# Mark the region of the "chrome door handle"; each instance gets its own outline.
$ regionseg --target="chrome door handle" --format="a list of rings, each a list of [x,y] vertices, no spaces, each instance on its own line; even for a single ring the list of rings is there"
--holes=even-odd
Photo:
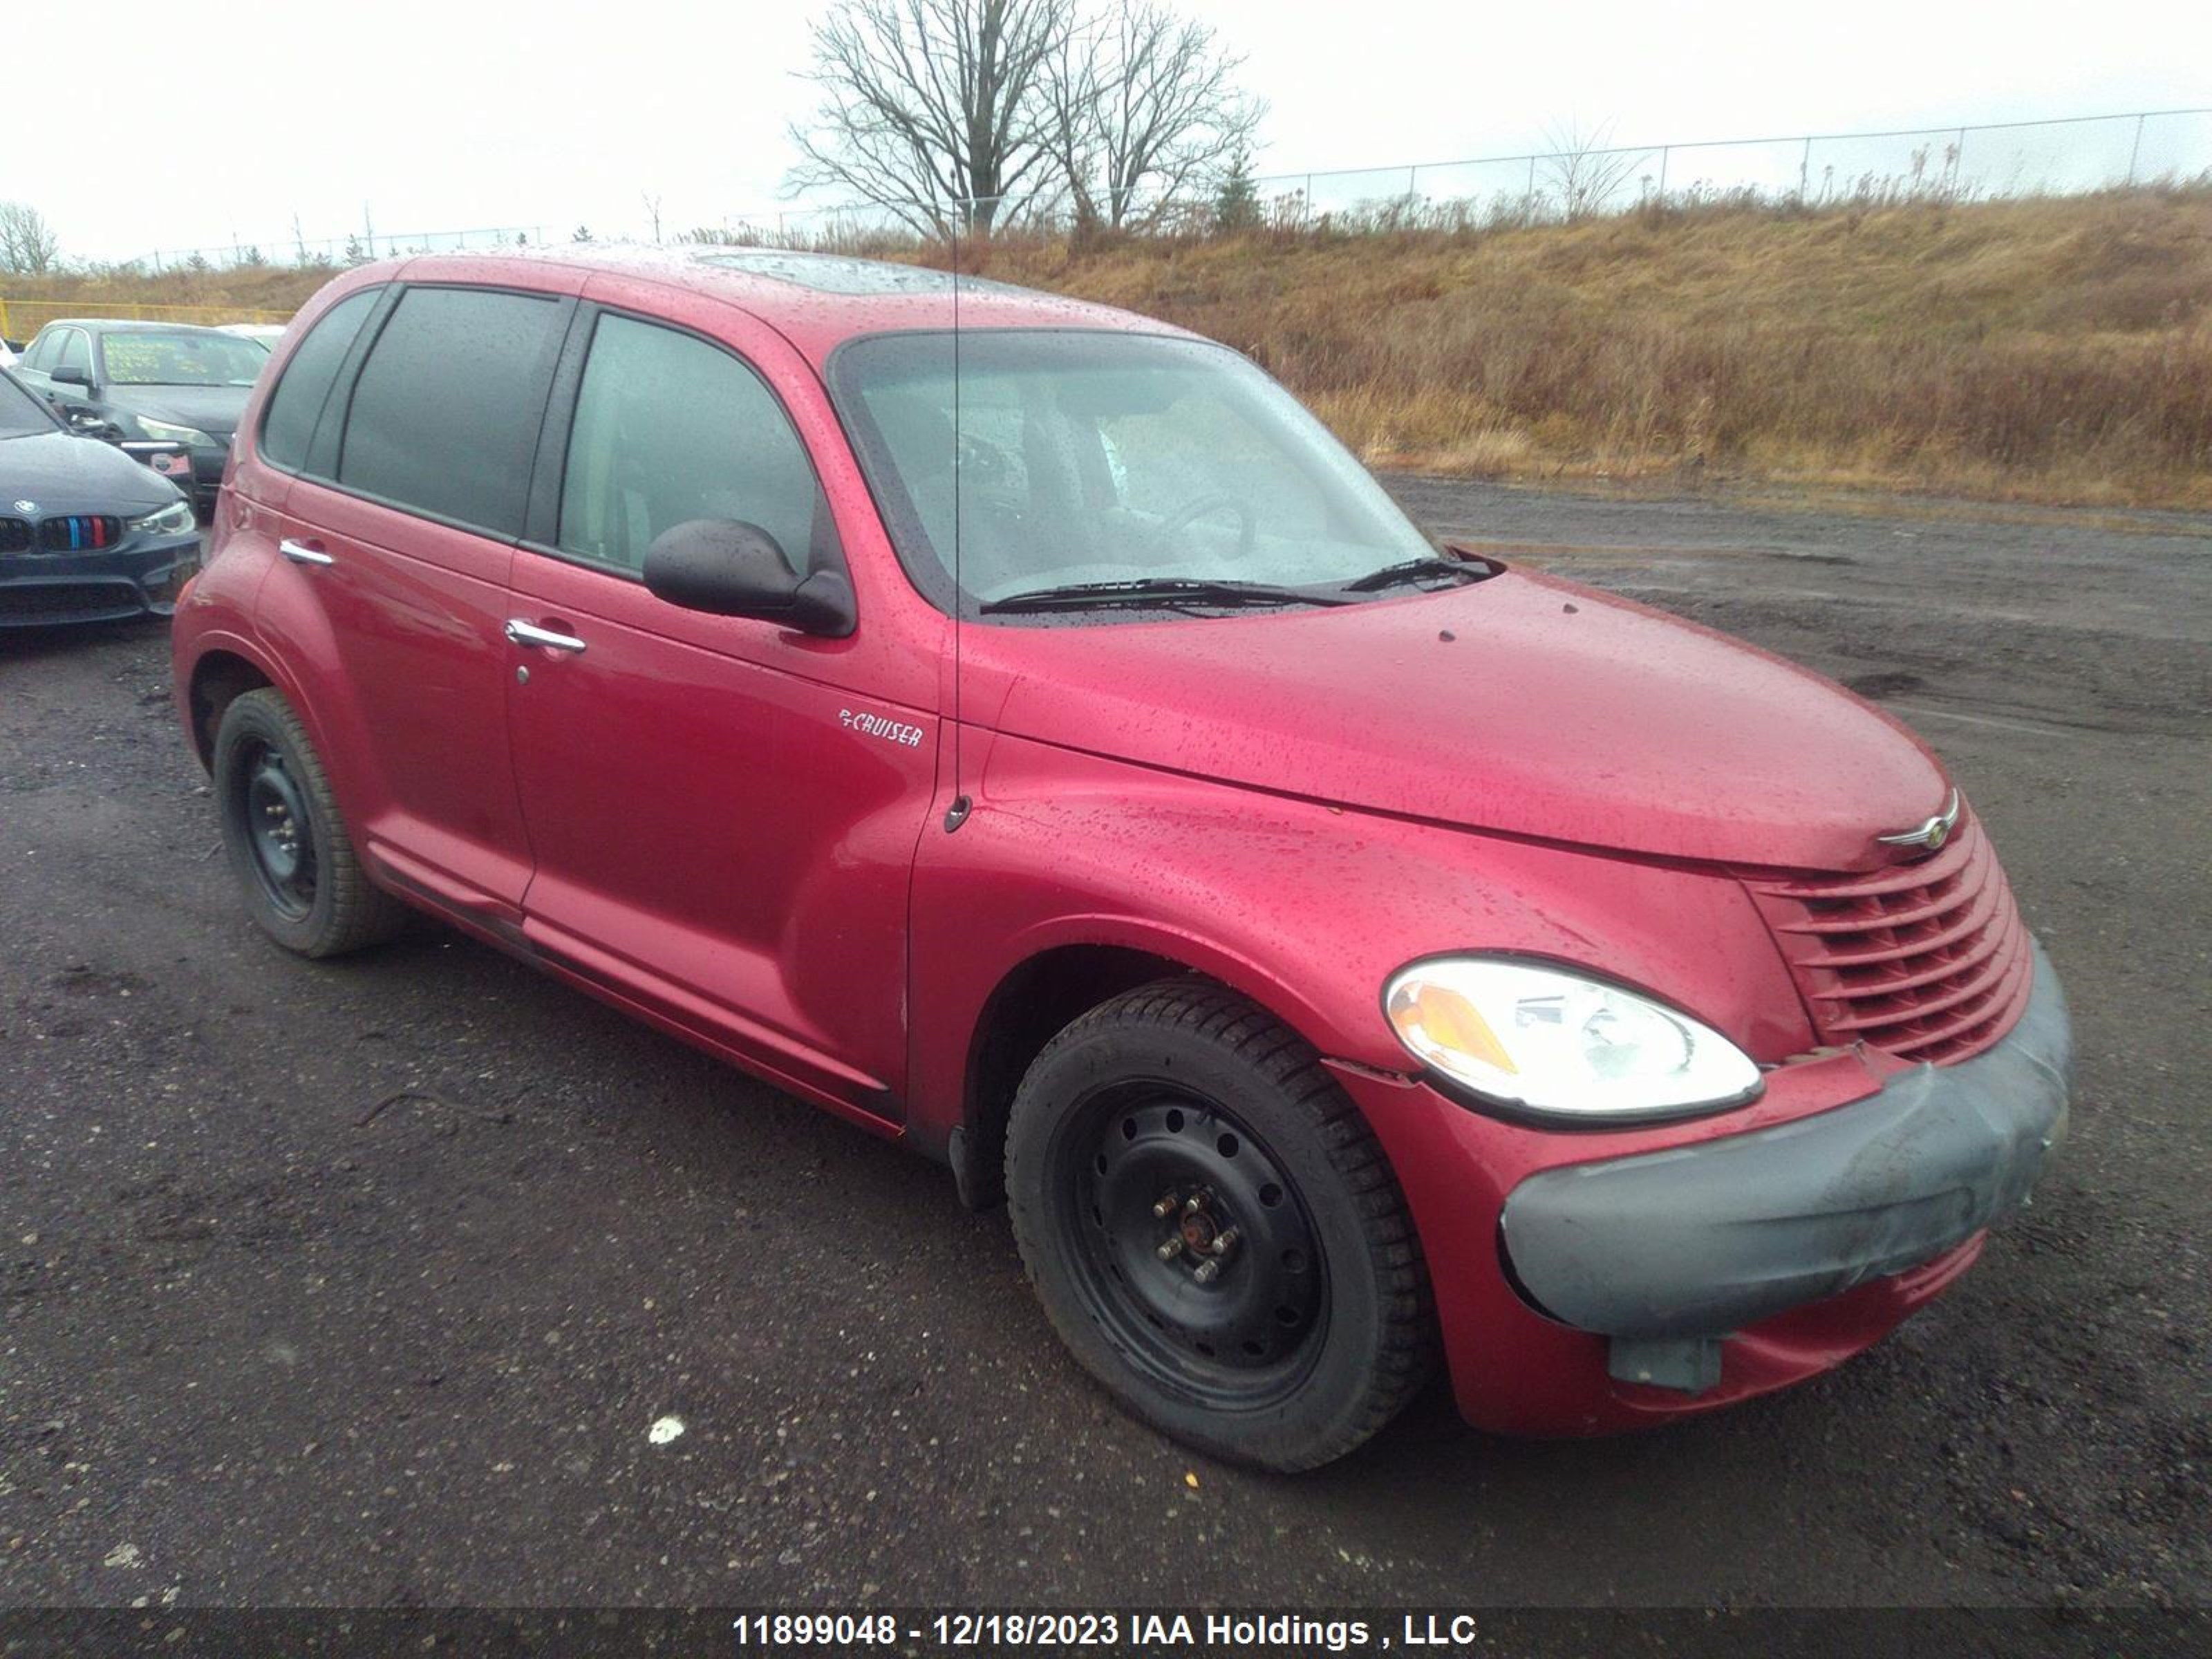
[[[332,556],[318,547],[285,538],[279,544],[280,551],[286,559],[297,564],[316,567],[329,567],[336,562]]]
[[[573,653],[582,653],[586,648],[586,642],[582,639],[542,628],[521,619],[509,619],[505,625],[505,636],[517,645],[542,647],[548,649]]]

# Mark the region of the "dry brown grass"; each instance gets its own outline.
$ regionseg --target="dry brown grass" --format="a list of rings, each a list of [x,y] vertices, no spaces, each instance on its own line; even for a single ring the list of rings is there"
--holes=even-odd
[[[1097,247],[1012,244],[989,249],[978,262],[989,273],[1156,314],[1239,346],[1289,384],[1371,462],[1492,476],[1655,478],[1674,483],[1717,475],[2074,502],[2212,507],[2212,191],[2195,190],[1972,205],[1904,205],[1863,211],[1662,213],[1500,232],[1345,237],[1309,234]]]
[[[1607,477],[1679,484],[1721,477],[1925,490],[2045,502],[2212,507],[2212,191],[2198,188],[1968,205],[1929,204],[1811,211],[1752,208],[1676,210],[1516,230],[1352,234],[1321,229],[1088,243],[1006,239],[968,255],[970,269],[1157,315],[1238,346],[1284,380],[1372,463],[1504,477]],[[109,280],[106,297],[284,307],[306,298],[320,274],[268,270]]]
[[[33,277],[0,273],[0,301],[5,301],[9,335],[25,339],[52,318],[94,307],[105,315],[121,307],[147,307],[146,315],[160,315],[152,307],[179,307],[178,321],[283,320],[335,274],[327,267],[301,268],[266,265],[229,270],[173,270],[156,276],[128,270]]]

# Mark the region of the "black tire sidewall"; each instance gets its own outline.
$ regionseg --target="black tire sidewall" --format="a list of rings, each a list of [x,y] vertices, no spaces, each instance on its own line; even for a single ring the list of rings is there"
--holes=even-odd
[[[1362,1201],[1329,1158],[1326,1129],[1255,1065],[1209,1036],[1168,1027],[1122,1027],[1071,1032],[1048,1047],[1023,1081],[1009,1127],[1009,1201],[1014,1231],[1047,1315],[1079,1362],[1139,1417],[1180,1440],[1233,1461],[1280,1471],[1310,1467],[1362,1437],[1386,1336],[1388,1297],[1362,1218]],[[1319,1353],[1294,1393],[1273,1404],[1235,1412],[1212,1408],[1183,1397],[1123,1357],[1121,1346],[1095,1310],[1079,1268],[1068,1260],[1058,1174],[1070,1137],[1085,1133],[1084,1103],[1099,1089],[1145,1076],[1214,1102],[1257,1137],[1297,1189],[1323,1258],[1328,1308]]]
[[[219,727],[211,769],[225,851],[246,908],[256,924],[284,948],[305,955],[313,955],[333,934],[337,896],[336,880],[337,818],[319,767],[310,763],[289,723],[261,695],[249,694],[231,702]],[[246,747],[256,741],[280,752],[310,811],[308,829],[316,863],[317,878],[313,902],[304,917],[289,918],[276,908],[264,888],[252,844],[242,775]]]

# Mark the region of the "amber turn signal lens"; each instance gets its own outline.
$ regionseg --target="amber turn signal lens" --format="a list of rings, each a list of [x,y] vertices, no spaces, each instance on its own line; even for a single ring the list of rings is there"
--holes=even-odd
[[[1403,988],[1392,1002],[1389,1014],[1401,1037],[1416,1052],[1441,1050],[1476,1058],[1507,1074],[1517,1073],[1518,1067],[1471,1000],[1447,987],[1430,981],[1419,981]]]

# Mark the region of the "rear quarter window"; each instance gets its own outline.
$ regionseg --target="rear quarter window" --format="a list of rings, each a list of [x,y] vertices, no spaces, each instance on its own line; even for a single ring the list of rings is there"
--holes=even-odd
[[[345,356],[383,290],[371,288],[349,296],[326,312],[291,355],[270,397],[262,428],[260,447],[263,455],[278,466],[295,471],[304,466],[309,444]]]
[[[521,534],[531,464],[544,412],[550,360],[565,311],[555,299],[485,289],[423,288],[408,289],[375,341],[354,388],[337,471],[341,487],[504,537]]]

